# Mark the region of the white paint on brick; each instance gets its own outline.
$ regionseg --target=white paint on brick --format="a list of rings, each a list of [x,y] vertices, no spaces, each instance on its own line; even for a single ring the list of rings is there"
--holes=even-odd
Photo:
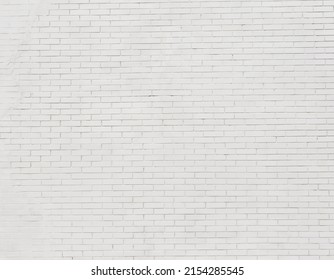
[[[12,125],[5,116],[20,101],[22,90],[20,86],[20,82],[17,64],[21,54],[21,46],[29,42],[30,28],[37,16],[41,14],[46,10],[48,1],[43,1],[42,5],[39,0],[25,1],[8,1],[2,0],[0,4],[1,9],[0,16],[0,31],[1,39],[0,48],[1,52],[0,57],[0,91],[1,95],[0,106],[1,132],[0,143],[0,208],[1,212],[0,219],[0,245],[1,257],[11,258],[13,257],[30,258],[34,255],[35,245],[33,239],[39,232],[38,226],[40,223],[36,222],[37,212],[32,210],[28,193],[21,190],[19,186],[13,183],[11,172],[12,167],[20,167],[21,163],[13,163],[12,160],[16,161],[8,151],[8,147],[16,150],[20,147],[11,142],[13,134]],[[31,203],[35,204],[35,200]]]
[[[333,55],[334,1],[273,1],[135,0],[52,0],[46,14],[38,14],[29,31],[30,39],[20,45],[20,52],[15,69],[23,97],[1,123],[1,138],[7,141],[11,156],[8,162],[13,186],[24,199],[17,199],[17,213],[23,221],[22,233],[29,224],[36,233],[29,251],[23,244],[0,252],[3,258],[137,258],[333,258],[333,209],[333,143],[334,59]],[[9,7],[5,1],[0,7]],[[6,235],[1,242],[6,243]]]

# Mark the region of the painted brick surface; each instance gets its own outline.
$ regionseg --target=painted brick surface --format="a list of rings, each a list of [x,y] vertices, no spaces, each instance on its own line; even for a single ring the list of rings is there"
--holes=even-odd
[[[2,159],[4,173],[2,191],[8,198],[2,202],[0,252],[0,258],[105,258],[125,259],[156,258],[219,259],[334,258],[334,1],[215,0],[50,0],[41,13],[39,1],[19,1],[12,13],[17,23],[24,22],[25,31],[16,30],[1,41],[1,48],[11,52],[16,37],[26,38],[17,44],[10,74],[7,66],[2,66],[1,91],[10,100],[17,95],[11,109],[1,120],[1,138],[6,155]],[[13,1],[1,0],[1,11],[11,8]],[[26,21],[25,14],[33,7],[32,20]],[[2,62],[7,60],[7,54],[1,53]],[[8,87],[5,80],[16,81]]]

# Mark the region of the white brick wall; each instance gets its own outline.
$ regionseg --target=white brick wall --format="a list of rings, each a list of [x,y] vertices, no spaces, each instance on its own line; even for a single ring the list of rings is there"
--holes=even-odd
[[[5,65],[1,88],[2,94],[10,99],[19,91],[19,97],[1,122],[1,138],[8,155],[2,157],[3,168],[11,177],[2,176],[2,206],[0,238],[0,258],[7,258],[189,258],[245,259],[250,258],[334,258],[334,1],[218,0],[52,0],[43,12],[38,7],[29,22],[19,10],[28,11],[34,3],[16,0],[18,4],[12,12],[17,22],[25,22],[26,32],[14,31],[1,42],[1,47],[16,54],[10,76]],[[1,0],[1,14],[15,2]],[[23,38],[14,50],[11,45],[19,34]],[[10,87],[6,87],[5,78],[17,82]],[[3,100],[2,106],[8,109],[8,101]]]

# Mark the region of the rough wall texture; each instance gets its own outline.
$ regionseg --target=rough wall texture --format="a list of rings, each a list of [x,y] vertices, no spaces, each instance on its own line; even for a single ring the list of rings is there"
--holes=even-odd
[[[1,187],[11,199],[3,200],[2,205],[9,205],[1,215],[0,258],[7,258],[219,258],[271,258],[334,258],[334,1],[216,0],[52,0],[45,13],[36,15],[30,26],[28,39],[20,43],[14,71],[21,97],[1,122],[1,139],[6,143],[9,156],[1,158],[12,176]],[[1,11],[14,1],[1,1]],[[1,46],[12,41],[7,38]]]
[[[19,63],[22,52],[22,46],[29,42],[31,28],[38,15],[46,11],[48,0],[1,0],[0,3],[0,257],[3,258],[30,258],[34,257],[34,251],[39,241],[34,244],[33,236],[36,236],[43,227],[39,228],[42,225],[36,215],[37,212],[31,209],[38,207],[35,200],[29,200],[29,195],[26,189],[21,188],[20,183],[13,181],[11,177],[15,177],[15,169],[19,166],[13,162],[18,161],[15,155],[21,147],[15,143],[20,128],[20,123],[12,122],[16,117],[9,116],[5,117],[11,109],[15,108],[15,112],[22,96],[21,82],[19,73],[21,68]]]

